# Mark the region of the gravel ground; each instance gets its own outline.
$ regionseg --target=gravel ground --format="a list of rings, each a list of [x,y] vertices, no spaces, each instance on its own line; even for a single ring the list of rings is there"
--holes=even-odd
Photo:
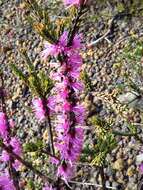
[[[31,105],[31,98],[30,93],[27,89],[12,73],[9,64],[14,63],[20,66],[25,71],[25,64],[17,51],[22,47],[26,47],[30,58],[34,61],[34,65],[39,67],[39,52],[41,51],[42,45],[41,39],[33,31],[25,19],[26,12],[24,8],[24,4],[17,0],[16,1],[12,0],[7,1],[0,0],[0,35],[1,39],[0,44],[0,59],[1,67],[4,71],[6,89],[8,93],[7,104],[7,109],[9,112],[10,116],[14,118],[17,125],[17,134],[24,143],[39,137],[44,133],[46,137],[46,128],[42,125],[40,127],[34,116],[27,108]],[[121,53],[128,39],[132,34],[136,34],[140,38],[143,31],[142,20],[143,19],[133,18],[129,22],[124,19],[117,21],[115,34],[110,36],[110,42],[104,40],[99,43],[92,49],[88,49],[82,54],[85,59],[85,64],[84,66],[88,72],[89,76],[92,81],[93,89],[86,94],[82,94],[83,101],[86,107],[90,110],[95,111],[95,113],[103,118],[109,119],[112,117],[114,121],[115,129],[125,130],[125,124],[124,119],[111,109],[111,106],[118,107],[114,101],[114,92],[116,95],[116,85],[119,83],[124,83],[124,79],[121,76],[117,68],[113,66],[117,63],[117,58]],[[136,156],[139,152],[140,148],[139,143],[132,137],[118,137],[118,147],[112,151],[112,154],[107,158],[112,163],[105,169],[106,177],[106,185],[108,186],[115,187],[115,189],[136,190],[138,181],[138,172],[135,160]],[[84,28],[84,32],[87,43],[96,40],[96,35],[99,31],[100,27],[103,34],[108,30],[108,24],[107,19],[100,19],[97,23],[89,18],[87,18]],[[98,169],[90,166],[81,166],[79,168],[79,174],[78,181],[93,183],[100,183],[101,181]],[[126,114],[132,115],[134,123],[141,123],[141,116],[140,112],[129,109]],[[93,186],[83,186],[79,184],[75,186],[73,184],[72,189],[80,189],[84,190],[88,189],[101,189]],[[85,139],[87,143],[95,140],[92,134],[92,130],[87,130]],[[29,177],[34,178],[33,172],[27,172],[22,174],[23,178],[22,182],[25,182],[24,177],[27,178]],[[91,6],[90,15],[94,15],[96,10],[95,6]],[[43,160],[35,160],[35,162],[43,163],[45,168],[47,167]]]

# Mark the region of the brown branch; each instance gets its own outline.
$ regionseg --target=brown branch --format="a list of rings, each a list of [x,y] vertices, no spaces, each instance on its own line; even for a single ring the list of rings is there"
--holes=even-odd
[[[26,161],[22,158],[13,152],[13,150],[2,142],[0,142],[0,146],[6,151],[7,151],[8,154],[11,155],[12,158],[19,161],[21,163],[29,169],[31,170],[36,174],[42,178],[44,182],[48,182],[46,181],[50,182],[53,182],[53,179],[49,177],[48,177],[40,171],[35,168],[32,164]]]
[[[10,127],[7,114],[6,111],[5,95],[4,90],[4,83],[3,74],[1,71],[0,75],[1,83],[0,91],[1,90],[0,94],[1,96],[1,108],[3,113],[5,113],[5,114],[7,125],[8,131],[10,135],[11,132]],[[20,190],[19,183],[17,176],[17,172],[13,166],[14,160],[11,156],[12,155],[8,155],[10,156],[10,160],[8,162],[9,172],[10,176],[13,181],[14,186],[16,190]],[[9,137],[7,141],[10,141],[10,137]]]
[[[106,185],[105,175],[104,172],[104,167],[102,166],[99,168],[102,182],[102,188],[103,190],[107,190]]]
[[[50,138],[50,140],[51,150],[54,157],[55,155],[54,143],[53,136],[52,128],[50,116],[48,113],[47,117],[48,127],[48,131]]]

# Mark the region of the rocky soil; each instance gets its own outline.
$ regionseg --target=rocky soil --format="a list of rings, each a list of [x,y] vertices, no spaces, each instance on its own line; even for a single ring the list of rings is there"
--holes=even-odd
[[[17,128],[17,136],[19,136],[24,143],[28,142],[40,137],[42,135],[46,139],[47,132],[43,124],[39,124],[36,120],[33,113],[29,112],[28,106],[30,107],[32,98],[28,89],[23,85],[21,81],[13,75],[9,65],[13,63],[17,64],[21,69],[25,70],[26,66],[19,53],[20,48],[24,47],[28,50],[28,54],[37,68],[41,67],[39,59],[39,53],[43,46],[42,41],[39,36],[35,33],[25,19],[26,12],[24,3],[19,0],[0,0],[0,68],[4,71],[6,91],[7,91],[7,109],[11,117],[15,120]],[[114,127],[119,130],[126,131],[126,123],[122,115],[118,114],[118,107],[116,99],[117,89],[116,91],[117,85],[125,82],[120,72],[116,66],[118,62],[117,57],[120,55],[127,42],[132,35],[136,35],[138,39],[142,38],[143,33],[142,18],[133,17],[130,21],[124,18],[115,21],[115,31],[108,35],[108,39],[103,39],[92,48],[88,48],[82,53],[85,60],[84,67],[86,71],[87,71],[92,82],[92,88],[90,92],[82,95],[83,102],[87,109],[93,112],[103,118],[110,119],[111,117],[114,121]],[[110,161],[110,165],[105,169],[106,177],[106,185],[115,189],[136,190],[139,179],[138,174],[139,172],[136,163],[136,157],[141,149],[141,144],[133,137],[118,137],[118,146],[106,159]],[[98,39],[98,34],[102,35],[106,33],[109,27],[112,17],[99,19],[97,23],[94,19],[94,15],[96,11],[96,6],[92,4],[90,11],[90,17],[86,19],[86,23],[83,28],[84,37],[84,41],[88,44]],[[90,186],[77,184],[72,184],[72,189],[80,189],[84,190],[88,189],[102,189],[93,185],[96,184],[100,184],[101,180],[99,174],[98,168],[91,166],[81,164],[79,166],[78,181],[90,183],[92,184]],[[123,114],[132,116],[134,123],[142,123],[142,114],[138,111],[130,109]],[[89,143],[96,138],[92,135],[92,126],[91,129],[86,130],[86,142]],[[35,159],[34,155],[32,154],[28,156],[34,158],[36,164],[43,164],[43,168],[47,168],[47,163],[44,162],[45,157],[41,157],[40,159]],[[27,172],[22,174],[22,182],[24,183],[28,177],[34,178],[33,172]],[[137,125],[140,131],[140,137],[142,137],[142,129],[141,125]],[[0,166],[0,168],[5,166]]]

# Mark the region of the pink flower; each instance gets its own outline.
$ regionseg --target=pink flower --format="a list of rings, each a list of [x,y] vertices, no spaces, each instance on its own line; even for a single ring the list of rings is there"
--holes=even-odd
[[[9,146],[10,144],[14,153],[20,156],[22,154],[22,150],[20,142],[18,139],[19,138],[14,137],[12,138],[11,139],[9,143]],[[0,160],[4,162],[8,162],[10,158],[10,155],[4,150],[3,149],[2,154],[0,158]],[[13,167],[17,170],[18,170],[21,164],[18,160],[15,160],[13,164]]]
[[[83,62],[82,59],[81,55],[80,55],[76,53],[72,53],[68,58],[68,62],[70,66],[77,69],[77,68],[81,67]]]
[[[39,98],[35,98],[34,100],[33,98],[32,104],[33,102],[33,107],[36,117],[39,121],[43,121],[45,118],[45,110],[44,109],[42,100]]]
[[[64,0],[64,4],[67,6],[68,5],[80,5],[80,0]]]
[[[84,88],[84,84],[78,81],[72,81],[70,84],[71,87],[77,92],[78,91],[82,91]]]
[[[0,112],[0,135],[2,138],[6,138],[8,134],[7,127],[7,123],[5,114],[2,112]]]
[[[75,114],[77,124],[79,124],[83,125],[85,118],[85,108],[83,106],[79,105],[74,107],[73,106],[73,111]]]
[[[15,125],[15,123],[13,119],[10,119],[9,122],[11,128],[13,128]]]
[[[61,177],[64,181],[65,180],[66,183],[68,179],[72,178],[75,170],[75,167],[70,165],[70,164],[63,162],[62,165],[61,165],[58,167],[57,176]]]
[[[20,155],[22,154],[22,150],[20,142],[18,138],[16,137],[12,137],[10,141],[10,145],[11,145],[15,154]]]
[[[139,170],[142,175],[143,173],[143,163],[139,165]]]
[[[13,137],[12,139],[11,137],[10,145],[12,146],[13,150],[13,152],[19,156],[21,156],[22,152],[22,149],[19,139],[15,137]],[[15,160],[14,164],[13,162],[13,166],[17,171],[21,165],[21,163],[17,160]]]
[[[50,186],[51,187],[47,186],[46,186],[42,189],[45,190],[52,190],[54,189]]]
[[[9,155],[4,149],[2,152],[1,159],[4,163],[5,162],[9,161],[10,157],[9,159]]]
[[[81,35],[77,34],[76,34],[73,40],[72,45],[73,50],[76,49],[81,49],[83,47],[81,41],[81,39],[82,35],[80,34]]]
[[[50,97],[48,97],[47,101],[47,105],[50,110],[50,111],[54,111],[55,110],[56,102],[56,97],[52,96]]]
[[[72,163],[78,160],[79,157],[82,149],[83,141],[83,129],[81,128],[76,128],[70,131],[70,128],[69,131],[66,135],[61,136],[59,140],[59,143],[56,144],[56,146],[60,152],[61,154],[61,158],[64,160],[70,161]]]
[[[54,55],[58,55],[59,51],[58,53],[56,45],[51,44],[48,42],[45,43],[45,48],[41,53],[41,59],[45,61],[46,61],[46,60],[49,55],[54,56]]]
[[[59,56],[57,55],[63,51],[63,53],[66,49],[68,36],[68,33],[65,31],[61,36],[57,44],[51,44],[48,42],[45,43],[45,48],[41,53],[41,58],[45,61],[49,55],[54,56]]]
[[[55,157],[51,157],[50,160],[50,162],[56,165],[58,165],[60,161],[56,158]]]
[[[0,176],[0,189],[5,190],[15,190],[14,186],[12,182],[12,179],[11,181],[9,177],[4,175],[5,176]]]

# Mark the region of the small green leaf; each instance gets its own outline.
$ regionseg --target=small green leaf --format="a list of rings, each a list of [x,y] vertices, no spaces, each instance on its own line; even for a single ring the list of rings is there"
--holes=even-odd
[[[11,64],[10,66],[14,74],[20,78],[23,82],[27,83],[27,79],[25,75],[23,73],[15,64]]]

